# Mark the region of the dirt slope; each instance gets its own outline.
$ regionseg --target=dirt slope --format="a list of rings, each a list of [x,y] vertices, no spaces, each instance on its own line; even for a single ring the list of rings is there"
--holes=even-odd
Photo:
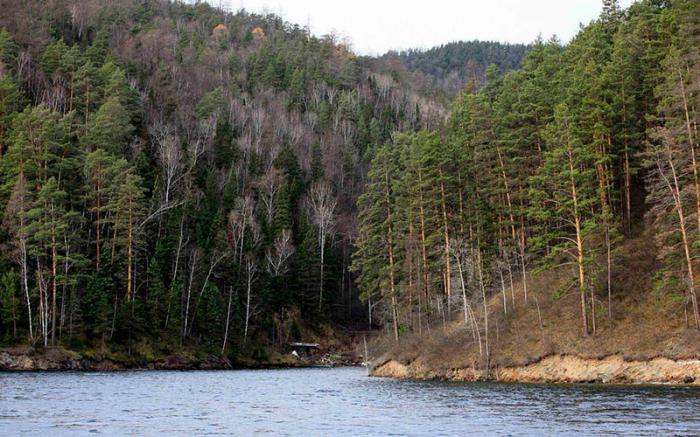
[[[479,352],[478,341],[462,320],[455,320],[444,326],[440,324],[421,336],[413,334],[402,337],[398,346],[385,338],[374,341],[372,351],[374,374],[380,376],[462,379],[488,379],[561,382],[682,382],[700,381],[700,331],[686,327],[682,299],[668,291],[655,288],[655,276],[659,269],[655,248],[650,239],[641,237],[627,242],[617,255],[612,275],[612,318],[608,316],[607,292],[598,292],[596,309],[596,334],[583,337],[579,297],[575,287],[570,287],[571,268],[559,268],[531,275],[528,281],[528,301],[525,303],[521,283],[516,286],[515,307],[508,296],[505,312],[501,294],[495,295],[489,301],[489,338],[490,354],[487,371],[486,354]],[[478,316],[481,325],[483,316]]]

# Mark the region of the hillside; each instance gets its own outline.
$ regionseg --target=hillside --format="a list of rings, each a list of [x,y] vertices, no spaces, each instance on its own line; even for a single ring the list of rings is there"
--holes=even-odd
[[[414,49],[398,52],[390,52],[379,58],[382,62],[392,65],[398,64],[432,86],[441,90],[450,98],[456,96],[468,82],[473,80],[478,84],[483,85],[487,78],[487,70],[489,66],[495,65],[500,73],[507,73],[520,67],[523,58],[531,47],[523,44],[513,44],[485,41],[458,41],[423,50]]]
[[[448,113],[448,100],[430,83],[388,60],[358,57],[330,35],[319,38],[277,16],[225,12],[203,2],[156,0],[31,1],[3,1],[0,22],[0,231],[0,344],[66,348],[130,361],[173,354],[218,354],[237,360],[284,350],[288,340],[338,335],[371,324],[349,268],[357,230],[357,198],[362,193],[370,161],[378,145],[389,141],[394,133],[441,128]],[[504,54],[490,49],[478,62],[498,61]]]
[[[353,262],[362,296],[382,309],[378,316],[385,322],[387,356],[381,348],[374,351],[375,365],[391,364],[377,373],[448,376],[451,369],[465,369],[467,376],[494,374],[496,378],[518,379],[516,370],[509,375],[495,370],[542,363],[545,374],[566,365],[566,357],[642,361],[657,358],[668,360],[700,358],[696,340],[700,324],[698,297],[698,241],[700,237],[700,179],[697,162],[700,116],[700,3],[684,0],[670,2],[638,1],[625,11],[613,0],[605,1],[601,15],[564,47],[556,41],[536,41],[522,60],[522,67],[501,76],[491,74],[484,87],[466,86],[453,101],[450,117],[442,130],[399,134],[378,149],[369,169],[366,192],[359,198],[359,236]],[[689,375],[670,370],[674,382],[700,378],[700,365],[693,361]],[[640,381],[657,382],[665,380],[657,375]],[[636,380],[631,376],[619,375],[609,379]],[[548,356],[563,363],[543,362]]]
[[[277,16],[225,12],[206,3],[169,0],[31,0],[23,2],[0,0],[0,287],[0,345],[35,356],[86,357],[88,366],[105,360],[126,367],[173,361],[190,367],[288,362],[290,341],[317,341],[329,354],[355,347],[355,331],[382,331],[371,356],[408,374],[449,376],[450,369],[465,369],[467,377],[531,365],[566,366],[566,360],[698,360],[697,339],[700,323],[697,273],[700,269],[700,136],[700,4],[692,0],[640,0],[624,11],[615,0],[604,0],[602,13],[565,46],[555,39],[524,45],[466,42],[372,58],[357,56],[332,36],[317,37]],[[672,370],[674,381],[700,377],[699,373]]]
[[[457,319],[445,324],[435,324],[429,332],[407,336],[396,347],[389,337],[375,340],[371,347],[375,375],[405,378],[476,380],[493,379],[536,382],[648,382],[699,383],[697,377],[700,366],[700,332],[690,327],[691,321],[678,316],[683,313],[682,305],[672,293],[653,288],[655,272],[659,270],[658,248],[650,245],[648,236],[640,236],[625,243],[612,273],[615,283],[621,285],[612,292],[611,314],[604,313],[599,316],[596,336],[580,336],[580,321],[576,311],[577,297],[575,292],[560,292],[567,288],[569,273],[564,267],[530,275],[528,303],[524,301],[522,282],[516,281],[512,292],[507,289],[505,309],[503,296],[498,294],[489,298],[489,365],[485,365],[485,342],[471,325],[471,320]],[[478,307],[478,302],[473,302],[477,324],[483,324],[483,314]],[[601,311],[607,310],[601,302]]]
[[[0,40],[0,342],[77,350],[147,359],[181,351],[237,358],[265,355],[265,350],[284,351],[288,340],[314,337],[332,326],[365,326],[364,310],[347,269],[355,231],[356,199],[363,189],[368,160],[376,144],[388,141],[393,132],[436,128],[444,122],[445,106],[415,93],[391,77],[372,70],[367,62],[330,38],[317,38],[276,16],[224,12],[204,3],[157,0],[101,1],[1,1]]]

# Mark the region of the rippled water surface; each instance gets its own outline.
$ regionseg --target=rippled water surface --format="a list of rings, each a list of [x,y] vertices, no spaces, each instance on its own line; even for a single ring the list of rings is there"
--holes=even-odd
[[[363,368],[337,369],[258,370],[174,372],[144,371],[106,373],[0,373],[0,436],[27,435],[49,436],[91,434],[118,435],[352,435],[550,435],[577,434],[582,435],[639,434],[656,435],[700,434],[700,389],[678,387],[562,386],[400,381],[367,377]]]

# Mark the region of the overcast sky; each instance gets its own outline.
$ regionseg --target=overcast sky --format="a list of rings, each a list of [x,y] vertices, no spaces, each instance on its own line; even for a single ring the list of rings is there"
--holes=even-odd
[[[602,0],[353,0],[209,0],[215,5],[221,4],[232,10],[237,10],[243,7],[252,12],[273,12],[280,15],[288,21],[304,26],[308,24],[315,35],[323,35],[332,31],[349,38],[355,51],[362,54],[381,54],[391,49],[426,48],[453,41],[473,39],[520,43],[530,43],[541,33],[545,39],[555,34],[565,43],[578,32],[580,22],[586,24],[597,16],[601,10]],[[627,8],[634,0],[619,0],[622,6]]]

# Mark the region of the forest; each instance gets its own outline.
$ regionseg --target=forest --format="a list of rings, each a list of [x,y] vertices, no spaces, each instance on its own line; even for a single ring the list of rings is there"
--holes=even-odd
[[[471,79],[453,101],[449,117],[442,129],[399,133],[377,148],[369,169],[365,193],[360,196],[358,237],[352,263],[363,298],[382,303],[382,318],[395,342],[408,333],[427,334],[431,327],[459,318],[489,364],[489,336],[498,336],[498,327],[493,327],[494,303],[499,303],[499,317],[507,319],[517,307],[536,315],[532,330],[545,332],[539,301],[532,297],[532,276],[542,272],[556,272],[560,281],[550,283],[548,293],[558,300],[574,295],[570,309],[578,313],[578,336],[594,338],[602,327],[614,326],[629,308],[617,304],[621,297],[648,294],[657,314],[671,308],[671,320],[683,320],[687,328],[700,329],[698,302],[698,250],[700,239],[700,171],[697,161],[700,114],[700,3],[692,0],[640,0],[624,11],[615,0],[604,0],[602,14],[565,46],[555,38],[534,41],[518,69],[503,74],[494,64],[488,68],[485,87]],[[642,289],[627,289],[633,278],[620,281],[614,270],[623,257],[645,258],[646,253],[626,253],[631,242],[642,241],[647,252],[659,255],[651,265],[653,280]],[[632,276],[645,276],[645,264],[638,262]]]
[[[318,38],[276,16],[226,12],[203,3],[156,0],[106,1],[1,1],[0,37],[0,342],[104,351],[147,357],[187,348],[235,358],[238,354],[255,355],[298,338],[302,329],[316,329],[329,322],[351,327],[366,326],[366,313],[347,268],[353,248],[357,198],[363,190],[367,164],[374,145],[389,141],[393,132],[438,128],[447,109],[396,81],[392,76],[374,71],[332,35]]]
[[[462,320],[488,358],[490,302],[497,297],[506,313],[520,306],[533,309],[531,275],[565,266],[566,284],[551,293],[575,296],[581,336],[592,336],[619,313],[614,269],[629,241],[647,239],[659,248],[660,264],[651,287],[674,301],[674,314],[690,327],[700,328],[697,257],[700,244],[700,170],[696,161],[700,115],[700,3],[693,0],[640,0],[624,11],[615,0],[604,0],[601,16],[584,27],[571,42],[540,38],[528,45],[467,42],[373,58],[358,56],[336,35],[317,36],[274,15],[224,11],[204,3],[169,0],[0,0],[0,309],[0,344],[113,352],[146,359],[184,349],[231,357],[262,357],[311,331],[383,329],[395,341],[408,334],[420,335],[449,320]]]
[[[412,49],[398,52],[392,51],[379,58],[380,64],[386,64],[393,66],[397,63],[408,71],[419,77],[414,80],[423,80],[426,90],[432,88],[445,94],[448,99],[454,98],[470,80],[475,79],[480,86],[486,81],[486,69],[491,65],[496,65],[501,73],[506,73],[519,68],[523,57],[531,47],[527,45],[474,40],[453,42],[425,50]]]

